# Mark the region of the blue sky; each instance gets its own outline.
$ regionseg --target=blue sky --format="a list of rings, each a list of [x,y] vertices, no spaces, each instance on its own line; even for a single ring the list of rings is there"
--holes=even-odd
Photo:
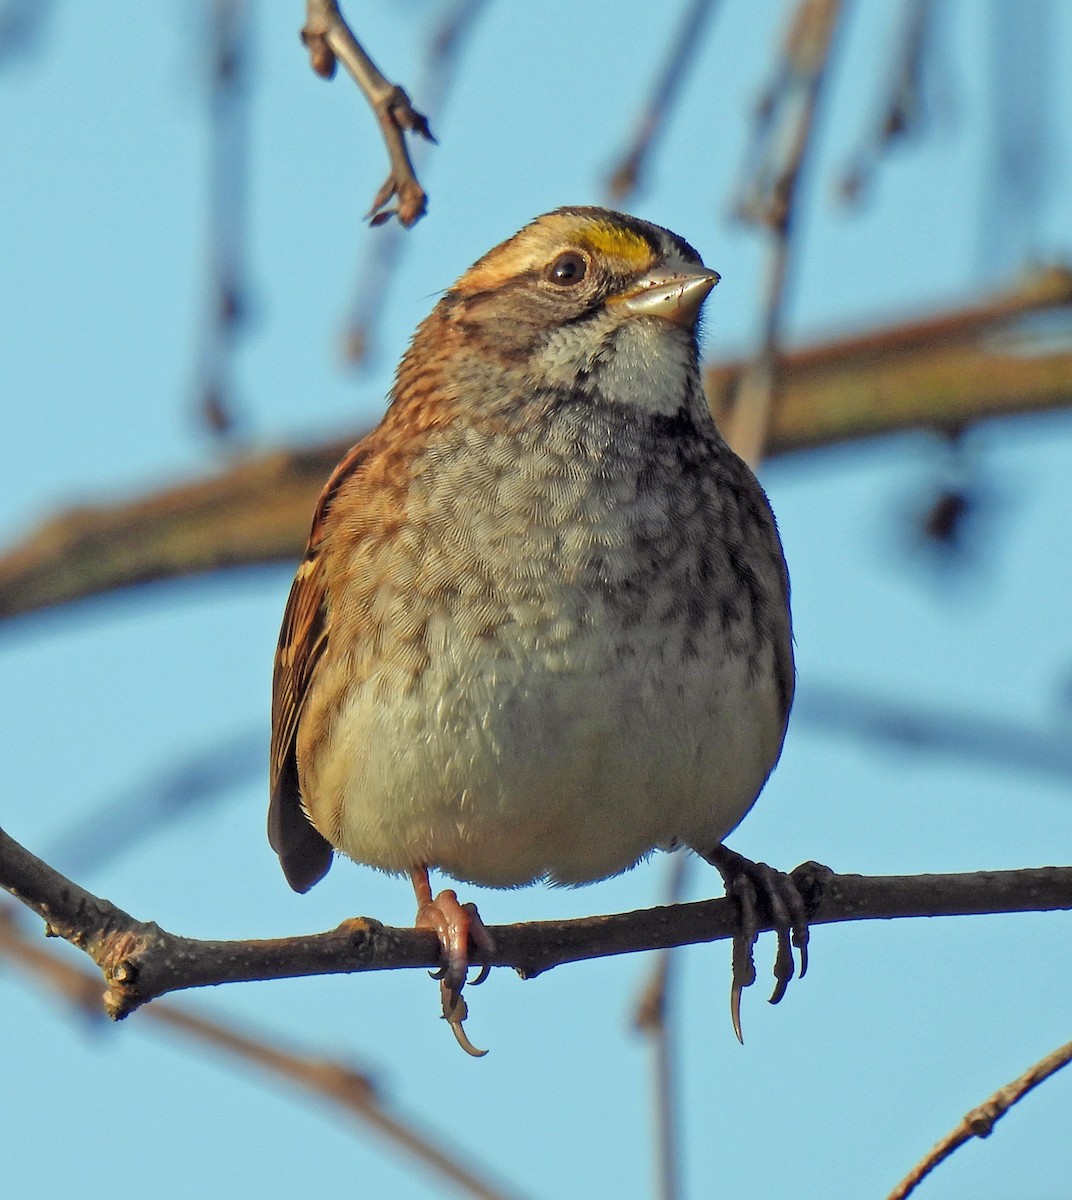
[[[36,52],[0,65],[0,158],[6,165],[0,244],[0,385],[8,450],[0,477],[0,537],[11,542],[45,514],[69,503],[135,494],[211,467],[222,455],[194,419],[194,366],[204,307],[208,128],[201,84],[201,6],[171,1],[139,9],[56,4]],[[380,410],[396,358],[437,294],[479,255],[541,210],[603,200],[602,179],[629,130],[678,2],[500,3],[478,25],[424,174],[432,201],[387,299],[375,362],[356,376],[340,364],[339,331],[368,237],[360,219],[385,170],[373,123],[348,82],[315,79],[297,41],[301,4],[255,3],[247,260],[253,312],[234,365],[247,442],[262,446],[354,428]],[[814,934],[810,974],[773,1010],[758,987],[744,1000],[745,1047],[735,1043],[727,1016],[728,945],[684,951],[676,1010],[682,1054],[686,1195],[881,1196],[961,1114],[1068,1037],[1067,914],[826,926]],[[763,475],[780,522],[794,584],[800,694],[835,684],[908,705],[1068,732],[1071,421],[1056,415],[974,429],[967,449],[988,500],[962,566],[937,571],[912,549],[912,515],[946,476],[945,449],[922,433],[771,463]],[[499,971],[472,998],[471,1036],[493,1053],[469,1062],[436,1018],[436,990],[420,972],[243,985],[180,999],[297,1045],[365,1063],[400,1107],[443,1129],[527,1196],[652,1195],[647,1048],[627,1028],[632,1002],[651,964],[636,956],[561,968],[528,984]],[[5,966],[0,972],[0,1153],[5,1178],[29,1199],[87,1195],[152,1179],[156,1196],[317,1194],[334,1187],[411,1200],[442,1190],[321,1106],[162,1036],[135,1016],[118,1027],[90,1027]],[[109,598],[0,628],[0,755],[9,768],[0,822],[32,849],[46,852],[76,822],[201,748],[267,731],[271,658],[292,569],[280,567]],[[925,140],[898,149],[880,168],[870,205],[849,213],[831,202],[832,182],[870,116],[899,5],[873,0],[852,8],[805,196],[788,327],[798,339],[970,300],[1008,281],[1023,256],[1069,258],[1070,130],[1050,128],[1045,189],[1027,212],[989,205],[990,3],[944,5],[933,76],[939,104]],[[804,721],[792,726],[781,766],[731,845],[785,868],[812,857],[842,871],[901,874],[1067,863],[1072,834],[1068,779],[846,739]],[[78,878],[132,912],[188,936],[261,937],[324,929],[357,912],[402,925],[413,918],[409,885],[342,862],[305,898],[290,894],[264,838],[266,772],[256,772],[218,803]],[[763,252],[757,237],[726,219],[726,202],[786,5],[724,0],[710,26],[678,111],[632,210],[687,237],[724,278],[707,306],[706,351],[715,358],[747,346],[757,327]],[[931,1199],[1067,1196],[1072,1074],[1041,1087],[984,1142],[963,1149],[925,1185]],[[659,901],[666,863],[656,859],[621,878],[578,891],[472,892],[489,924],[616,911]],[[348,6],[386,73],[412,85],[435,4]],[[1007,90],[1046,81],[1051,112],[1069,112],[1072,9],[1034,0],[1053,25],[1037,70],[1006,76]],[[719,879],[695,868],[693,894],[719,894]],[[763,939],[760,980],[774,953]]]

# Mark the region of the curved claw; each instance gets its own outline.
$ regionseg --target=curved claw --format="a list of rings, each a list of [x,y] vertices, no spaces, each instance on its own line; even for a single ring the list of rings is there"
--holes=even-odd
[[[765,879],[764,888],[777,940],[777,952],[773,971],[776,983],[768,1003],[777,1004],[784,997],[787,987],[795,972],[795,966],[790,939],[790,920],[788,908],[777,886],[776,873],[772,872]],[[757,864],[758,867],[766,864]]]
[[[461,1048],[474,1057],[481,1057],[487,1052],[474,1047],[462,1026],[467,1014],[467,1007],[460,994],[467,981],[470,943],[485,955],[486,960],[479,970],[474,986],[484,981],[490,972],[490,960],[496,950],[495,944],[473,903],[461,904],[453,890],[447,889],[433,899],[426,868],[417,868],[410,872],[418,905],[416,926],[433,930],[439,939],[443,962],[439,969],[429,974],[440,983],[443,1014]]]
[[[743,989],[754,984],[756,977],[753,951],[758,938],[758,922],[756,914],[756,893],[754,884],[747,874],[741,873],[734,878],[729,889],[731,897],[737,903],[740,914],[740,926],[733,939],[731,992],[730,999],[731,1020],[737,1040],[743,1045],[743,1036],[740,1014],[740,1006]]]
[[[803,979],[808,969],[808,956],[809,934],[808,916],[804,901],[791,877],[788,877],[793,885],[785,894],[790,907],[792,943],[799,953],[799,968],[798,977]]]
[[[459,991],[452,991],[446,987],[445,983],[441,983],[441,996],[444,1018],[448,1023],[460,1047],[470,1056],[478,1058],[485,1056],[489,1051],[478,1048],[470,1041],[463,1024],[468,1015],[467,1006]]]
[[[484,963],[479,969],[477,976],[471,980],[466,979],[466,986],[475,987],[485,982],[490,974],[491,968],[491,963]],[[431,979],[439,981],[443,980],[446,976],[447,972],[447,968],[443,966],[434,971],[429,971],[428,974]]]
[[[730,1005],[732,1027],[739,1044],[743,1045],[743,1035],[741,1023],[740,1008],[743,986],[735,977],[731,984]]]

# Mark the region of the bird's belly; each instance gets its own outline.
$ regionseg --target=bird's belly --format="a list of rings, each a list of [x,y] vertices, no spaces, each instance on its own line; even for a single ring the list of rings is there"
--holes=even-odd
[[[610,637],[606,622],[596,621],[563,637],[504,646],[501,639],[482,656],[458,652],[447,637],[443,651],[408,688],[395,688],[374,677],[352,691],[303,790],[313,821],[338,849],[357,860],[393,872],[428,864],[462,880],[490,886],[516,886],[541,878],[564,884],[586,883],[625,870],[654,848],[679,842],[704,849],[720,842],[750,808],[778,754],[784,729],[770,661],[729,654],[716,622],[700,632],[675,625],[655,632],[643,625]]]

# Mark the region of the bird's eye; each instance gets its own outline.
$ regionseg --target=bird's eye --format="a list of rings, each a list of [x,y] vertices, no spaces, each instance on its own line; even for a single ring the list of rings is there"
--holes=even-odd
[[[576,251],[567,251],[558,256],[548,268],[547,277],[554,284],[565,287],[576,285],[584,279],[587,273],[588,265],[586,258],[580,253]]]

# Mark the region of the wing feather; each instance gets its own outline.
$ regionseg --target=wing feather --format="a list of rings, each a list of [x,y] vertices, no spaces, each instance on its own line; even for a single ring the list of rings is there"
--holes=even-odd
[[[298,730],[307,695],[328,642],[330,627],[330,599],[322,559],[323,544],[329,529],[331,505],[340,489],[365,459],[364,442],[352,447],[333,472],[318,501],[306,552],[290,591],[275,656],[272,703],[272,730],[270,760],[271,797],[268,818],[268,838],[279,857],[285,876],[293,889],[304,893],[324,876],[332,863],[332,846],[310,822],[301,800],[296,751]]]

